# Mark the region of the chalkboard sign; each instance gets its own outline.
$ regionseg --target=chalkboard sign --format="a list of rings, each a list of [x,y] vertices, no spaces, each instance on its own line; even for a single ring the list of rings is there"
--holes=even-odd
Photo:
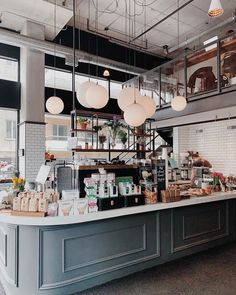
[[[154,181],[157,185],[157,189],[159,198],[160,200],[160,191],[166,189],[166,185],[165,168],[165,160],[153,160],[152,171],[154,177]]]
[[[72,168],[70,167],[62,166],[64,167],[59,167],[57,170],[57,190],[58,192],[62,192],[62,190],[71,190],[72,188]]]

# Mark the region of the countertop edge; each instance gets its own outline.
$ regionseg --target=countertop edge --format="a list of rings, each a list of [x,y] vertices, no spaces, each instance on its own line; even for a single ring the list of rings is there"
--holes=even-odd
[[[89,222],[97,221],[106,219],[119,217],[156,211],[187,206],[202,204],[212,202],[232,199],[236,199],[236,191],[231,193],[216,193],[210,196],[204,197],[194,197],[186,200],[182,200],[177,202],[167,203],[161,203],[131,207],[124,208],[104,211],[94,213],[90,213],[83,216],[79,216],[63,217],[59,216],[55,217],[22,217],[0,214],[0,223],[19,225],[38,226],[47,226],[68,225]]]

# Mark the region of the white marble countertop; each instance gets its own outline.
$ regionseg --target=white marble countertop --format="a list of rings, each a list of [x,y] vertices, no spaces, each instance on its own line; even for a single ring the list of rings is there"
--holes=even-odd
[[[72,224],[80,223],[89,222],[106,219],[119,217],[123,216],[155,211],[180,207],[206,203],[236,198],[236,193],[234,192],[225,193],[219,192],[206,197],[193,197],[189,199],[176,202],[168,203],[160,203],[149,205],[144,205],[140,206],[109,210],[95,213],[91,213],[81,216],[77,216],[63,217],[59,216],[55,217],[22,217],[0,214],[0,222],[4,223],[20,225],[39,226],[67,225]]]

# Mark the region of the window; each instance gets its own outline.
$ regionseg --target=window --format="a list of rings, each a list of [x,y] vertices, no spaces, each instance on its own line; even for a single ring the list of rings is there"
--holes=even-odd
[[[71,91],[72,89],[72,73],[67,72],[58,70],[55,71],[55,70],[47,68],[45,68],[45,86],[47,87],[65,90],[67,90]]]
[[[117,99],[120,92],[121,92],[122,88],[122,83],[115,82],[111,82],[110,85],[110,94],[111,98],[113,98]]]
[[[0,79],[14,81],[18,81],[18,63],[16,60],[12,60],[4,58],[0,58]]]
[[[16,136],[16,131],[17,113],[16,111],[12,111],[3,109],[0,109],[0,179],[11,178],[12,174],[15,169],[16,159],[16,143],[17,145]],[[1,187],[0,185],[0,189],[1,191]]]
[[[55,140],[67,140],[68,134],[68,127],[63,125],[53,125],[53,136]]]
[[[16,121],[14,120],[6,120],[6,139],[9,140],[15,140],[16,138]]]

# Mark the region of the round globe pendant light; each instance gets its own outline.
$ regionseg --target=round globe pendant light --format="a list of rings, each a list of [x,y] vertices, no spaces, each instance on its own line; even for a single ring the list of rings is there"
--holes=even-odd
[[[137,101],[145,110],[146,114],[146,118],[150,118],[155,114],[156,110],[156,105],[154,100],[149,96],[145,96],[147,95],[143,96],[139,96],[137,99]]]
[[[97,84],[93,83],[95,82],[90,81],[86,81],[86,82],[80,84],[76,92],[76,96],[79,103],[83,106],[87,108],[90,108],[91,107],[87,102],[86,98],[87,90],[91,87]]]
[[[146,118],[146,114],[144,108],[138,103],[135,102],[126,107],[126,108],[124,112],[124,119],[127,124],[133,127],[138,127],[142,125],[145,122]]]
[[[104,87],[100,85],[96,84],[92,86],[88,88],[88,89],[86,92],[86,101],[89,106],[93,108],[98,109],[105,107],[109,100],[108,93],[105,87]]]
[[[208,12],[208,16],[213,17],[217,17],[222,15],[224,11],[220,0],[211,0],[211,2]]]
[[[46,108],[49,113],[54,114],[59,114],[63,111],[64,107],[64,103],[61,98],[57,97],[56,94],[56,69],[56,41],[54,44],[54,95],[48,98],[46,102]],[[54,33],[56,36],[56,1],[54,4]]]
[[[187,105],[187,102],[185,97],[181,96],[177,96],[173,98],[171,102],[171,106],[173,110],[177,111],[181,111],[184,110]]]
[[[64,107],[64,104],[60,97],[54,96],[52,96],[48,98],[46,102],[46,109],[47,109],[49,113],[54,114],[59,114],[63,111]]]
[[[119,106],[121,110],[125,111],[126,107],[132,104],[140,95],[140,93],[137,88],[131,87],[127,87],[129,88],[123,88],[121,92],[119,93],[118,98],[118,106]]]

